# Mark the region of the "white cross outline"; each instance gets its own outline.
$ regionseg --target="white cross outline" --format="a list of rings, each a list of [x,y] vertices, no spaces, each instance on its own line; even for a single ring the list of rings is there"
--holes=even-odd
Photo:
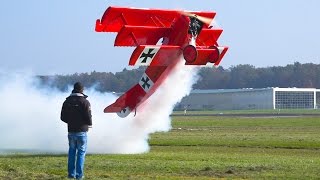
[[[159,46],[146,46],[139,56],[138,60],[136,65],[145,66],[146,66],[150,65],[153,59],[154,59],[160,48]],[[154,55],[151,57],[142,57],[144,54],[147,55],[149,54],[149,50],[152,49],[154,49],[150,53]],[[142,62],[145,60],[147,62]]]
[[[139,82],[139,84],[144,91],[147,92],[153,87],[154,83],[147,75],[148,74],[144,73]]]

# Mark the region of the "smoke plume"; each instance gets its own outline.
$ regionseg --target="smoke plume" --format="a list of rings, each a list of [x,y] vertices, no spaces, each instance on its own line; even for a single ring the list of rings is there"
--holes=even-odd
[[[10,73],[0,72],[0,135],[2,139],[0,142],[0,152],[25,151],[39,153],[67,153],[68,146],[67,137],[67,125],[60,120],[60,112],[62,104],[65,99],[71,93],[71,86],[68,92],[62,92],[56,89],[50,88],[40,88],[39,84],[31,73]],[[139,153],[148,152],[149,149],[148,140],[150,134],[159,131],[169,131],[171,127],[171,120],[170,116],[176,103],[177,103],[185,96],[189,94],[193,83],[197,81],[197,68],[183,65],[185,61],[181,60],[174,70],[159,89],[144,103],[142,111],[140,108],[135,117],[132,113],[126,118],[120,118],[115,114],[104,114],[103,110],[105,106],[115,101],[117,97],[109,93],[102,93],[98,92],[93,88],[85,89],[85,94],[89,95],[88,99],[91,103],[93,119],[93,128],[88,131],[88,153]]]

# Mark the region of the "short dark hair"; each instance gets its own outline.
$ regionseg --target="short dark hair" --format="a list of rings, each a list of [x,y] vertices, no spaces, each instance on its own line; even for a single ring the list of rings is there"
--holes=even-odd
[[[83,86],[80,82],[76,82],[74,85],[74,91],[79,92],[83,92],[84,87]]]

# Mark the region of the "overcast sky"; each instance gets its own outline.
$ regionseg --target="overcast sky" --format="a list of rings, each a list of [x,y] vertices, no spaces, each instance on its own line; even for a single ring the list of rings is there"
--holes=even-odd
[[[113,47],[114,39],[117,34],[107,33],[96,33],[94,29],[96,19],[100,18],[108,6],[121,6],[151,8],[155,8],[215,11],[217,14],[215,18],[218,24],[224,31],[219,40],[219,44],[229,46],[229,50],[220,65],[226,68],[239,64],[250,64],[257,67],[282,66],[298,61],[302,63],[320,63],[320,25],[319,21],[320,15],[320,0],[267,0],[263,1],[249,0],[236,1],[232,0],[165,0],[158,1],[144,0],[97,0],[93,1],[87,0],[31,0],[25,1],[19,0],[0,0],[0,60],[1,64],[0,69],[5,71],[30,70],[37,74],[45,75],[52,74],[68,74],[97,71],[102,72],[118,72],[127,67],[133,48],[125,48]]]

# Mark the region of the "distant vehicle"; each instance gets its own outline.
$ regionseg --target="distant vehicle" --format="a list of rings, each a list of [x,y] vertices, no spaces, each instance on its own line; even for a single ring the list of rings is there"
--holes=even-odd
[[[118,32],[117,36],[115,40],[114,46],[137,46],[133,52],[129,61],[129,65],[134,66],[148,66],[145,72],[138,83],[118,98],[115,102],[104,109],[104,113],[116,113],[121,117],[126,117],[153,94],[178,63],[182,54],[185,61],[185,65],[218,65],[228,49],[228,47],[218,45],[217,41],[223,30],[211,28],[210,24],[216,13],[214,12],[199,12],[172,10],[154,9],[144,9],[120,7],[109,7],[105,12],[101,19],[97,19],[95,29],[98,32]]]

